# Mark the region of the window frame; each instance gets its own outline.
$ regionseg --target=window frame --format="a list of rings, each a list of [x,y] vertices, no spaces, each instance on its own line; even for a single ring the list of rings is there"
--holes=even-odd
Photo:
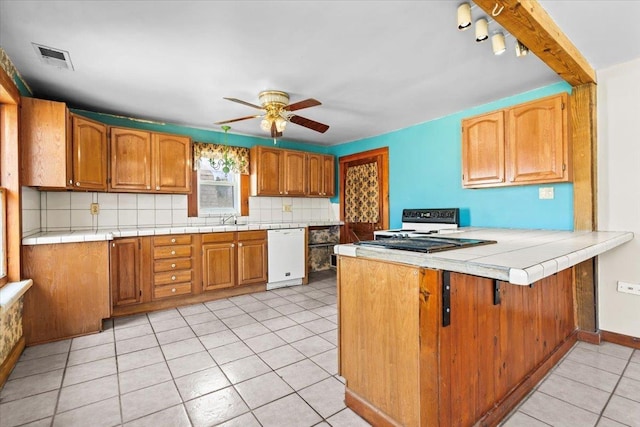
[[[8,258],[7,253],[8,249],[7,242],[7,189],[0,187],[0,246],[0,288],[8,282]]]
[[[196,202],[196,216],[201,217],[215,217],[225,215],[234,215],[241,216],[242,207],[242,181],[240,172],[230,172],[225,175],[234,175],[233,183],[229,184],[228,181],[220,181],[217,183],[214,181],[203,185],[199,174],[203,167],[208,167],[216,173],[222,173],[210,166],[209,159],[201,158],[197,169],[195,172],[195,190],[194,190]],[[201,204],[201,185],[209,186],[232,187],[234,194],[234,204],[233,208],[203,208]]]

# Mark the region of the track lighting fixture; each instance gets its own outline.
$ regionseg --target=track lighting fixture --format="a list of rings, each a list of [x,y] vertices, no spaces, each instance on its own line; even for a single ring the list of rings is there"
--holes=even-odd
[[[471,25],[471,7],[469,3],[463,3],[458,7],[457,11],[457,15],[458,29],[462,31],[467,30]]]
[[[516,40],[515,45],[516,56],[519,57],[525,56],[529,53],[529,49],[523,44],[518,40]]]
[[[496,55],[500,55],[504,53],[506,49],[505,41],[505,37],[503,33],[498,31],[493,34],[491,38],[492,44],[493,53]]]
[[[486,19],[485,18],[481,18],[475,21],[475,33],[476,39],[475,37],[476,42],[482,42],[488,39],[488,23]]]

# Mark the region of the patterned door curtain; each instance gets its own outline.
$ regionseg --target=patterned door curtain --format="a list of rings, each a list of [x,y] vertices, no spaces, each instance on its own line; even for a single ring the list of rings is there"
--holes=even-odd
[[[379,220],[379,188],[377,163],[376,162],[350,167],[346,170],[345,189],[345,221],[356,223],[377,223]]]
[[[228,168],[227,171],[236,172],[243,174],[249,174],[249,149],[244,147],[230,146],[224,144],[208,143],[194,142],[193,146],[194,156],[194,170],[198,168],[199,163],[202,158],[208,159],[211,163],[216,165],[216,169],[225,170],[224,168]]]

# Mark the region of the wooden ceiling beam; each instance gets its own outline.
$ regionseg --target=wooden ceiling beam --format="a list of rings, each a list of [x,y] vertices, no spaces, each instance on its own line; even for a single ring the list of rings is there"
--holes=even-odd
[[[508,32],[516,38],[567,82],[574,86],[590,83],[596,83],[596,73],[587,61],[538,2],[534,0],[473,0],[476,5],[486,12],[488,17],[493,19]],[[492,15],[493,10],[499,11],[501,7],[505,8],[496,16]]]

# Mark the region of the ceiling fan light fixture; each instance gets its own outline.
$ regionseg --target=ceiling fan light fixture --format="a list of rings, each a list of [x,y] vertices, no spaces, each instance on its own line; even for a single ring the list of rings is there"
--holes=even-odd
[[[462,31],[468,29],[471,25],[471,5],[467,2],[458,6],[457,13],[457,17],[458,29]]]
[[[267,90],[260,92],[258,97],[262,107],[277,105],[278,106],[283,107],[289,104],[289,97],[287,93],[281,91],[271,90]]]
[[[285,130],[287,123],[287,122],[283,117],[279,116],[275,119],[276,129],[279,133],[281,133]]]
[[[260,126],[263,131],[269,132],[271,129],[271,121],[268,119],[266,118],[262,120]]]

